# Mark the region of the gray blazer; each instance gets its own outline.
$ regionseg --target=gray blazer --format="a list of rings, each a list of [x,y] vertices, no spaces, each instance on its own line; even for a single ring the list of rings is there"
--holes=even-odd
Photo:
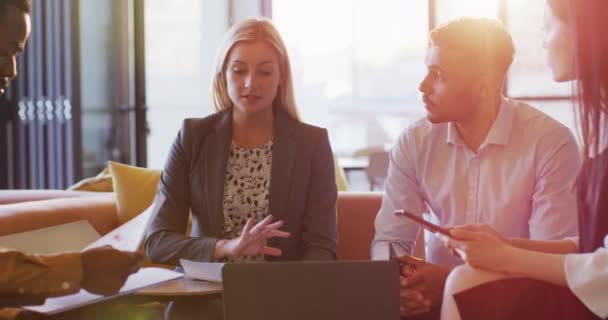
[[[197,261],[211,261],[214,248],[223,227],[223,191],[231,138],[232,108],[204,118],[186,119],[172,147],[160,180],[152,220],[147,229],[146,252],[151,262],[178,265],[181,258]],[[296,121],[283,111],[275,110],[275,127],[269,198],[269,212],[278,220],[284,220],[283,230],[292,233],[289,238],[270,239],[268,245],[282,249],[283,255],[269,260],[308,260],[313,259],[332,260],[336,258],[337,235],[336,218],[336,205],[337,192],[332,152],[326,130]],[[185,235],[190,210],[192,214],[192,229],[190,237]]]

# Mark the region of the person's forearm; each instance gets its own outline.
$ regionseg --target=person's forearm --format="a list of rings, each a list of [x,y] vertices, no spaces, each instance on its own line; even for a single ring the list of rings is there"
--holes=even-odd
[[[574,242],[567,240],[549,240],[543,241],[526,239],[518,238],[514,238],[509,240],[510,244],[515,247],[522,249],[547,253],[558,254],[564,254],[573,253],[577,252],[577,248]]]
[[[81,259],[79,253],[74,252],[45,256],[29,255],[16,251],[3,251],[0,257],[0,268],[2,271],[0,275],[0,295],[7,295],[42,296],[47,297],[70,294],[79,291],[82,277]]]
[[[146,253],[151,262],[156,263],[167,264],[179,266],[181,258],[194,261],[207,262],[211,261],[215,246],[218,239],[204,236],[200,237],[189,237],[175,232],[165,231],[162,231],[151,234],[146,240]]]
[[[213,251],[212,258],[213,256],[213,261],[218,261],[229,256],[229,252],[227,247],[229,240],[223,239],[216,241],[215,247]]]
[[[564,266],[565,254],[552,254],[535,251],[526,250],[514,247],[510,247],[507,256],[507,262],[502,266],[500,271],[512,274],[516,276],[523,276],[559,285],[567,285]]]

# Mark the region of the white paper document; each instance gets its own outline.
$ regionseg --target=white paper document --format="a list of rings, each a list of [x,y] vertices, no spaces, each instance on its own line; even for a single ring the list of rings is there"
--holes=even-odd
[[[37,254],[46,255],[69,251],[80,251],[92,242],[100,238],[99,234],[87,220],[82,220],[31,231],[24,232],[0,237],[0,247],[4,249],[13,249],[30,254]]]
[[[147,226],[150,220],[155,203],[134,218],[108,233],[94,242],[89,244],[84,250],[100,247],[108,245],[113,247],[118,250],[134,252],[138,250],[144,238]]]
[[[181,266],[183,267],[186,276],[190,278],[212,282],[222,283],[222,269],[225,263],[201,262],[197,262],[184,259],[180,259]]]
[[[27,307],[26,309],[43,314],[50,315],[66,311],[94,303],[125,295],[141,289],[161,284],[165,282],[183,277],[183,274],[173,271],[167,269],[151,267],[141,269],[136,273],[130,276],[117,295],[109,296],[104,296],[92,294],[84,290],[72,295],[54,298],[50,298],[46,300],[44,305]]]

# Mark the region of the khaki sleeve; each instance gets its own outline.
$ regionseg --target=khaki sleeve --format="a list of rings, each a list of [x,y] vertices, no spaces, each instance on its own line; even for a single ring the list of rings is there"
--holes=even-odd
[[[15,320],[21,311],[21,309],[15,308],[3,308],[1,309],[0,310],[0,320]]]
[[[45,256],[28,255],[17,251],[0,251],[0,291],[0,295],[15,295],[40,296],[48,297],[65,295],[75,293],[79,291],[82,277],[82,270],[80,253],[67,253]]]

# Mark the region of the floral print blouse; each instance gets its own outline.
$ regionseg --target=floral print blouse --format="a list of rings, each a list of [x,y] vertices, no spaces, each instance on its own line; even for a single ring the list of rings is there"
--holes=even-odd
[[[262,220],[268,215],[269,193],[272,159],[273,142],[271,140],[260,147],[248,149],[240,146],[232,140],[226,172],[223,201],[224,226],[222,232],[223,238],[230,239],[239,237],[249,217],[254,217],[254,224]],[[234,263],[239,262],[249,262],[264,261],[263,255],[255,256],[233,257],[225,258],[224,262]]]

